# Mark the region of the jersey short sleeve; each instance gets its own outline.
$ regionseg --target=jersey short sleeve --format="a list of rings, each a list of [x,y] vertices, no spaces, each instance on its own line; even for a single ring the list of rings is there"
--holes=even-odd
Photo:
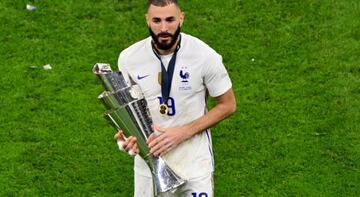
[[[222,62],[222,57],[214,51],[213,51],[208,55],[207,55],[203,69],[203,77],[204,83],[208,90],[210,96],[212,97],[216,97],[222,95],[232,87],[232,84],[230,78],[226,69],[223,63]]]
[[[124,51],[120,53],[118,60],[118,67],[119,71],[124,72],[126,72],[125,66],[127,63],[126,64],[126,59],[127,59]]]
[[[124,78],[127,83],[130,83],[129,74],[126,68],[127,64],[127,60],[126,51],[122,51],[119,56],[118,61],[118,67],[119,71],[123,74]]]

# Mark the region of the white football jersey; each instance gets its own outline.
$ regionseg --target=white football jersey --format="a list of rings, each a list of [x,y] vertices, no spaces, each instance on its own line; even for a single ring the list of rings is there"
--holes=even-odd
[[[222,57],[202,41],[185,33],[181,33],[181,41],[180,48],[177,53],[177,57],[171,87],[170,95],[167,103],[169,107],[168,115],[161,115],[158,109],[162,100],[160,80],[161,74],[161,65],[159,60],[153,52],[151,45],[151,36],[134,44],[128,48],[122,51],[119,57],[118,64],[120,71],[128,74],[141,88],[144,94],[148,104],[153,122],[157,126],[165,128],[181,126],[187,124],[204,115],[207,111],[207,105],[206,101],[207,93],[214,98],[223,94],[231,88],[232,84],[227,72],[222,62]],[[165,155],[163,157],[171,168],[186,179],[190,179],[202,176],[214,170],[210,130],[207,130],[196,135],[180,144]],[[135,172],[145,176],[151,176],[150,171],[141,157],[135,156]],[[170,57],[167,56],[163,61],[166,68]]]

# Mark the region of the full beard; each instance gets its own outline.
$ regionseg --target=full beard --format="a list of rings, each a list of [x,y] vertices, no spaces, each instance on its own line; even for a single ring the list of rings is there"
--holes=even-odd
[[[149,26],[149,31],[152,38],[157,48],[161,50],[168,50],[172,48],[175,44],[180,34],[180,29],[181,31],[180,24],[174,34],[169,33],[165,32],[160,33],[156,35],[151,29]],[[171,37],[170,42],[166,41],[160,41],[160,37],[167,37],[165,36]]]

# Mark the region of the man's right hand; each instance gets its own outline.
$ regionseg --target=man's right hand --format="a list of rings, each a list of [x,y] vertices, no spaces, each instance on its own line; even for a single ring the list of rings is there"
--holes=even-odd
[[[130,136],[127,138],[126,138],[121,130],[120,130],[114,135],[114,139],[116,139],[120,150],[128,153],[129,155],[134,156],[139,153],[139,151],[138,146],[136,142],[137,142],[136,137],[132,136]]]

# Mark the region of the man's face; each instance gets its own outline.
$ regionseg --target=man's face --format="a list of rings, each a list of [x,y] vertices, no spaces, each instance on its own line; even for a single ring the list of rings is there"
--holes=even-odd
[[[180,32],[180,28],[183,22],[184,18],[184,14],[180,10],[175,4],[172,4],[162,7],[151,5],[150,6],[147,13],[146,18],[150,33],[155,43],[156,47],[163,50],[167,50],[173,47],[177,39]]]

